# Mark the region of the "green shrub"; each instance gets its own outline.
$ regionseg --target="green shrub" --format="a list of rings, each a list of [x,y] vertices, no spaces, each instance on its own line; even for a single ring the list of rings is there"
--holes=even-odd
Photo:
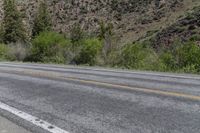
[[[63,35],[53,32],[44,32],[42,33],[41,33],[33,39],[32,44],[31,55],[28,60],[30,61],[39,62],[45,62],[60,63],[64,63],[65,61],[65,56],[64,58],[65,52],[65,51],[70,44],[70,41],[66,39]]]
[[[192,72],[192,73],[196,72],[200,72],[200,47],[196,44],[192,42],[186,42],[188,43],[183,43],[180,45],[179,43],[175,43],[172,49],[165,51],[160,55],[160,59],[162,63],[166,66],[166,71],[175,71],[188,72]]]
[[[83,45],[79,55],[76,57],[75,58],[75,62],[78,64],[85,64],[94,65],[96,63],[97,57],[102,48],[102,42],[99,40],[95,38],[91,38],[93,39],[85,39],[87,40],[83,41],[83,44],[81,45]]]
[[[177,64],[175,58],[172,53],[167,51],[168,52],[165,52],[160,55],[160,59],[159,59],[163,65],[162,69],[160,70],[163,71],[173,71],[177,69],[177,65],[175,64]]]
[[[190,37],[190,41],[200,41],[200,35],[198,34],[196,34]]]
[[[188,42],[178,49],[177,53],[179,60],[179,68],[183,68],[188,67],[193,68],[196,70],[194,71],[200,72],[200,47],[196,44],[192,42]]]
[[[159,60],[158,59],[157,54],[150,48],[145,47],[141,44],[133,44],[131,45],[126,45],[122,52],[121,57],[121,59],[120,64],[125,67],[128,68],[138,69],[147,70],[155,70],[159,68],[160,64]]]
[[[0,60],[6,60],[8,57],[8,46],[4,44],[0,44]]]
[[[27,56],[29,52],[29,47],[26,46],[29,46],[23,43],[18,42],[16,43],[12,43],[8,45],[8,59],[11,61],[24,61],[24,60]]]
[[[178,70],[178,72],[191,73],[195,73],[193,74],[199,73],[198,68],[197,70],[195,65],[189,65],[184,67],[182,69]]]
[[[0,44],[0,60],[18,61],[23,61],[26,57],[28,53],[28,49],[27,46],[26,48],[24,44],[20,43],[13,43],[8,45],[2,44]]]

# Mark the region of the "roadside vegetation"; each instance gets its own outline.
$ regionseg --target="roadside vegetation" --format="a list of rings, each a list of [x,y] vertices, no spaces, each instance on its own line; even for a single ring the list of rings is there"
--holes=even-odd
[[[145,70],[169,72],[177,72],[200,73],[200,47],[199,45],[200,35],[196,33],[190,39],[183,41],[176,38],[179,41],[174,41],[173,44],[168,47],[160,47],[159,49],[151,42],[146,41],[133,43],[124,45],[123,46],[118,44],[118,38],[113,29],[113,24],[103,22],[99,23],[99,32],[92,35],[83,30],[83,28],[77,23],[74,24],[71,29],[70,35],[55,32],[52,27],[51,18],[45,1],[41,2],[34,23],[32,34],[29,35],[23,22],[22,15],[17,9],[15,0],[4,0],[4,10],[5,14],[0,29],[0,60],[21,61],[33,62],[50,63],[70,64],[83,65],[88,65],[92,66],[96,65],[101,66],[118,67],[123,68]],[[181,30],[182,26],[178,29]]]

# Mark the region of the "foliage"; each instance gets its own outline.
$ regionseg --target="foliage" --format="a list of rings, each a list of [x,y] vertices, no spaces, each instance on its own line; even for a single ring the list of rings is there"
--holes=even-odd
[[[160,55],[160,60],[163,65],[162,69],[160,70],[165,71],[173,71],[177,69],[176,62],[176,61],[173,55],[171,55],[173,54],[169,52],[165,52]]]
[[[99,24],[99,33],[98,37],[103,41],[102,56],[104,61],[104,64],[109,65],[111,62],[112,66],[114,62],[112,61],[110,60],[114,58],[115,58],[114,53],[116,53],[116,46],[117,42],[115,41],[117,41],[116,37],[114,33],[114,27],[112,23],[106,23],[103,21],[102,20]]]
[[[17,43],[11,44],[8,45],[8,52],[7,50],[8,55],[8,59],[12,61],[24,61],[24,60],[28,55],[29,49],[26,44],[18,42]]]
[[[192,41],[200,41],[200,35],[198,34],[194,34],[196,35],[191,36],[189,40]]]
[[[0,60],[6,60],[8,56],[7,51],[8,53],[8,46],[4,44],[0,44]]]
[[[4,16],[3,21],[1,27],[1,39],[4,43],[8,44],[9,43],[15,43],[20,41],[21,42],[26,42],[27,40],[26,30],[25,30],[21,15],[17,9],[17,7],[15,1],[16,0],[4,0],[3,5],[4,12]]]
[[[34,24],[32,34],[33,37],[39,35],[39,33],[47,31],[50,31],[51,29],[52,24],[51,22],[51,18],[48,10],[47,1],[45,0],[46,1],[41,1],[39,7],[38,12],[34,21]]]
[[[179,44],[175,43],[174,46],[173,50],[168,51],[164,52],[160,55],[160,59],[163,64],[165,64],[167,72],[168,71],[175,71],[192,72],[200,72],[200,47],[196,44],[193,42],[186,42],[188,43]]]
[[[195,69],[198,72],[200,72],[200,47],[196,44],[192,42],[188,42],[178,49],[177,54],[177,55],[179,59],[179,68],[184,68],[188,67],[192,68],[191,67]]]
[[[105,39],[109,36],[112,36],[113,34],[113,28],[114,28],[112,24],[112,23],[105,24],[105,22],[101,21],[99,24],[99,28],[100,26],[99,31],[99,38],[101,39]]]
[[[137,69],[153,70],[157,69],[155,68],[160,66],[159,65],[158,58],[155,52],[150,48],[148,48],[144,46],[141,44],[130,44],[125,46],[122,52],[121,57],[120,65],[126,67],[126,68]]]
[[[70,37],[71,41],[74,46],[75,47],[79,45],[80,45],[81,41],[82,39],[83,41],[84,35],[83,31],[79,23],[75,23],[72,28],[70,32]]]
[[[23,61],[27,55],[28,51],[27,53],[28,49],[25,44],[19,43],[14,43],[16,44],[12,44],[6,45],[4,44],[0,44],[0,60],[5,60],[14,61],[18,60],[16,61]]]
[[[102,48],[102,42],[99,40],[95,38],[91,38],[93,39],[88,39],[84,40],[82,48],[80,54],[75,58],[75,62],[78,64],[86,64],[93,65],[95,64],[97,59],[96,59],[98,55]]]
[[[31,55],[29,58],[29,60],[37,62],[49,62],[60,63],[64,63],[65,61],[64,55],[65,50],[70,43],[70,41],[66,39],[63,35],[53,32],[43,32],[41,33],[33,39],[32,44]]]

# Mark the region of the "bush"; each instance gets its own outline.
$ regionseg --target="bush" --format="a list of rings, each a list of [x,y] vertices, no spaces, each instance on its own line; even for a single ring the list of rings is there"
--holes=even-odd
[[[131,45],[126,45],[122,52],[121,56],[121,60],[120,62],[121,66],[123,66],[127,68],[139,69],[148,70],[155,70],[159,68],[160,64],[160,63],[156,54],[151,48],[144,47],[142,44],[133,44]]]
[[[9,47],[8,52],[8,56],[9,60],[14,61],[25,61],[23,60],[27,57],[29,48],[24,43],[16,42],[18,43],[13,43],[8,45],[8,49]]]
[[[162,66],[161,71],[173,71],[177,69],[177,63],[175,59],[175,58],[172,53],[167,51],[167,52],[162,53],[160,56],[160,60],[163,65],[163,68]]]
[[[160,59],[162,63],[166,66],[166,71],[175,71],[190,72],[194,73],[195,72],[200,72],[200,47],[196,44],[192,42],[188,42],[180,45],[179,43],[175,43],[173,47],[173,49],[167,51],[162,53],[160,56]]]
[[[30,61],[39,62],[44,62],[61,63],[65,63],[65,51],[70,44],[70,41],[66,39],[63,35],[53,32],[45,32],[41,33],[33,39],[32,44],[31,52],[31,56],[27,59]]]
[[[200,41],[200,35],[198,34],[194,34],[196,35],[191,36],[189,40],[192,41]]]
[[[6,60],[8,57],[8,46],[4,44],[0,44],[0,60]]]
[[[190,66],[186,66],[179,70],[178,69],[179,72],[192,73],[199,73],[199,71],[197,70],[195,65],[188,65]]]
[[[179,60],[179,68],[187,68],[185,67],[193,68],[196,70],[194,71],[200,72],[200,47],[196,44],[192,42],[188,42],[178,49],[177,53]]]
[[[75,60],[76,64],[86,64],[93,65],[95,64],[97,59],[97,55],[98,55],[102,48],[102,42],[99,40],[95,38],[91,38],[93,39],[85,39],[87,40],[83,41],[83,45],[79,55],[76,58],[75,56]]]
[[[23,61],[26,57],[28,53],[28,49],[27,46],[26,48],[24,44],[20,43],[13,43],[8,45],[2,44],[0,44],[0,60],[18,61]]]

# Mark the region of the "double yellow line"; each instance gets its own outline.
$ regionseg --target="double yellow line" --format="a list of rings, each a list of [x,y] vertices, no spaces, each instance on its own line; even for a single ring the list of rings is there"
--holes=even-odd
[[[86,79],[82,79],[74,77],[66,77],[60,73],[54,72],[46,72],[38,70],[23,70],[25,69],[18,70],[14,69],[16,70],[0,70],[0,72],[4,72],[14,74],[21,74],[29,76],[33,76],[47,78],[62,80],[65,80],[78,82],[88,84],[101,86],[105,87],[116,88],[130,90],[141,92],[154,94],[167,96],[183,98],[192,100],[196,100],[200,101],[200,96],[197,96],[180,92],[165,91],[161,90],[152,89],[140,88],[134,87],[118,84],[111,83],[98,81],[90,80]]]

